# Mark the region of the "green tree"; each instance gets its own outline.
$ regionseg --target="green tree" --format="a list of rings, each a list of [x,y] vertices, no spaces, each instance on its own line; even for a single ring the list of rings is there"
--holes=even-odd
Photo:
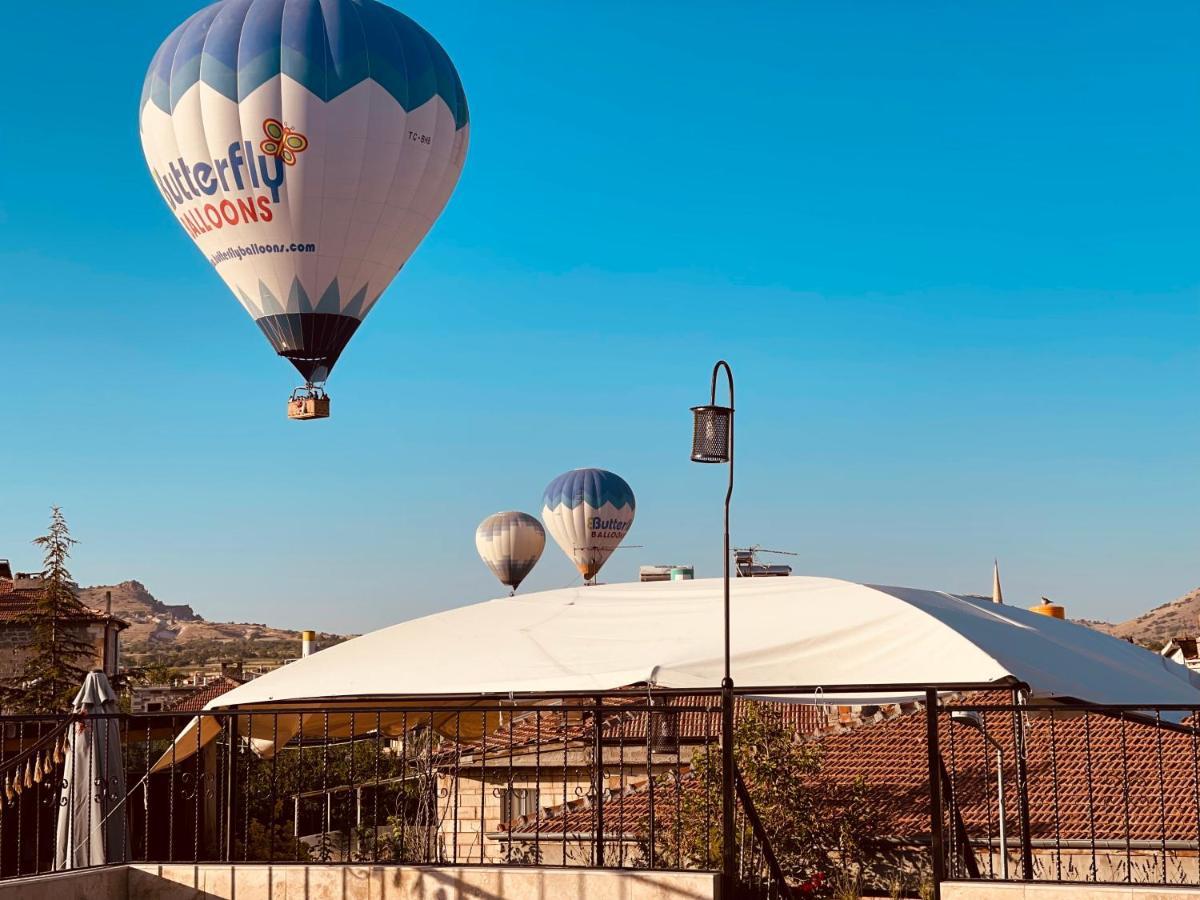
[[[786,879],[804,895],[842,896],[844,887],[878,882],[884,874],[875,870],[880,862],[873,852],[877,830],[863,782],[841,783],[822,774],[819,744],[796,734],[772,706],[749,702],[734,728],[734,759]],[[721,862],[721,760],[719,747],[713,746],[694,755],[688,775],[659,777],[663,800],[656,810],[655,846],[642,845],[643,856],[664,867],[720,869]],[[748,830],[739,828],[736,854],[754,865],[759,858],[745,841],[751,840]]]
[[[48,533],[32,541],[44,551],[39,594],[34,605],[19,621],[31,631],[29,649],[17,672],[10,676],[0,690],[3,706],[10,711],[36,713],[65,711],[87,672],[94,654],[94,647],[85,637],[86,622],[94,615],[78,600],[67,564],[71,548],[77,541],[72,537],[60,507],[54,506]]]

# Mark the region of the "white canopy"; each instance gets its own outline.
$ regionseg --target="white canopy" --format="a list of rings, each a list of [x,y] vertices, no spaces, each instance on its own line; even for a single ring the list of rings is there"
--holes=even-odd
[[[722,586],[719,578],[688,581],[584,586],[487,601],[404,622],[337,645],[251,681],[213,700],[209,710],[280,710],[305,706],[333,709],[350,701],[387,705],[408,698],[447,695],[506,695],[511,692],[603,691],[642,682],[677,688],[717,688],[722,676]],[[1029,684],[1034,698],[1068,698],[1110,704],[1200,704],[1200,679],[1186,668],[1144,649],[1087,628],[1020,609],[935,591],[857,584],[827,577],[737,578],[732,583],[732,676],[739,687],[987,683],[1014,679]],[[281,742],[306,725],[298,721],[275,738]],[[861,702],[881,702],[883,695],[861,694]]]

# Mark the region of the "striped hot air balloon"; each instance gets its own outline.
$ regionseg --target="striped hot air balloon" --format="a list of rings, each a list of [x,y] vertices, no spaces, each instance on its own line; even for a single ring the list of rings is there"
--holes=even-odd
[[[172,213],[256,323],[275,351],[293,364],[310,387],[324,382],[358,327],[441,213],[458,181],[469,143],[467,102],[456,69],[442,47],[414,21],[376,0],[221,0],[197,12],[172,32],[154,56],[145,80],[139,113],[141,142],[152,179]]]
[[[589,468],[573,470],[560,475],[549,484],[544,492],[542,518],[551,535],[579,570],[586,581],[592,581],[612,553],[625,537],[634,519],[636,503],[632,489],[620,476],[605,470]]]
[[[545,533],[543,527],[534,517],[520,511],[504,511],[490,515],[479,524],[475,538],[477,550],[484,562],[502,583],[510,587],[514,593],[539,560],[545,545]]]

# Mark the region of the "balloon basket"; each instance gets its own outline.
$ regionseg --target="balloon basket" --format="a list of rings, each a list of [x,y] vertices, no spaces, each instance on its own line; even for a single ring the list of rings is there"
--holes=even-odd
[[[299,420],[326,418],[330,416],[330,397],[320,388],[312,385],[308,385],[294,390],[287,406],[288,419]]]

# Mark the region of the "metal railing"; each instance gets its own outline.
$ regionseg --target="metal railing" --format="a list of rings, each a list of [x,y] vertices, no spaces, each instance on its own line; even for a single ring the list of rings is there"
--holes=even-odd
[[[720,870],[724,859],[721,822],[726,802],[736,811],[733,895],[770,900],[831,891],[836,886],[914,895],[949,879],[1200,885],[1200,732],[1191,726],[1195,710],[1166,706],[1026,705],[1017,688],[979,685],[853,685],[738,688],[735,708],[735,783],[723,783],[720,692],[643,688],[612,692],[411,699],[405,702],[212,713],[153,713],[104,717],[0,716],[0,879],[52,871],[61,845],[60,812],[78,789],[63,776],[74,732],[102,726],[119,735],[121,766],[95,756],[76,765],[99,804],[66,821],[66,843],[94,833],[98,817],[124,822],[106,838],[103,862],[266,862],[488,865]]]
[[[955,808],[961,826],[957,832],[945,831],[947,877],[1109,884],[1200,885],[1200,731],[1195,727],[1197,708],[1167,705],[1120,706],[1066,703],[1043,707],[1025,705],[1017,696],[1000,703],[990,698],[970,697],[942,705],[936,717],[946,775],[945,809]]]

